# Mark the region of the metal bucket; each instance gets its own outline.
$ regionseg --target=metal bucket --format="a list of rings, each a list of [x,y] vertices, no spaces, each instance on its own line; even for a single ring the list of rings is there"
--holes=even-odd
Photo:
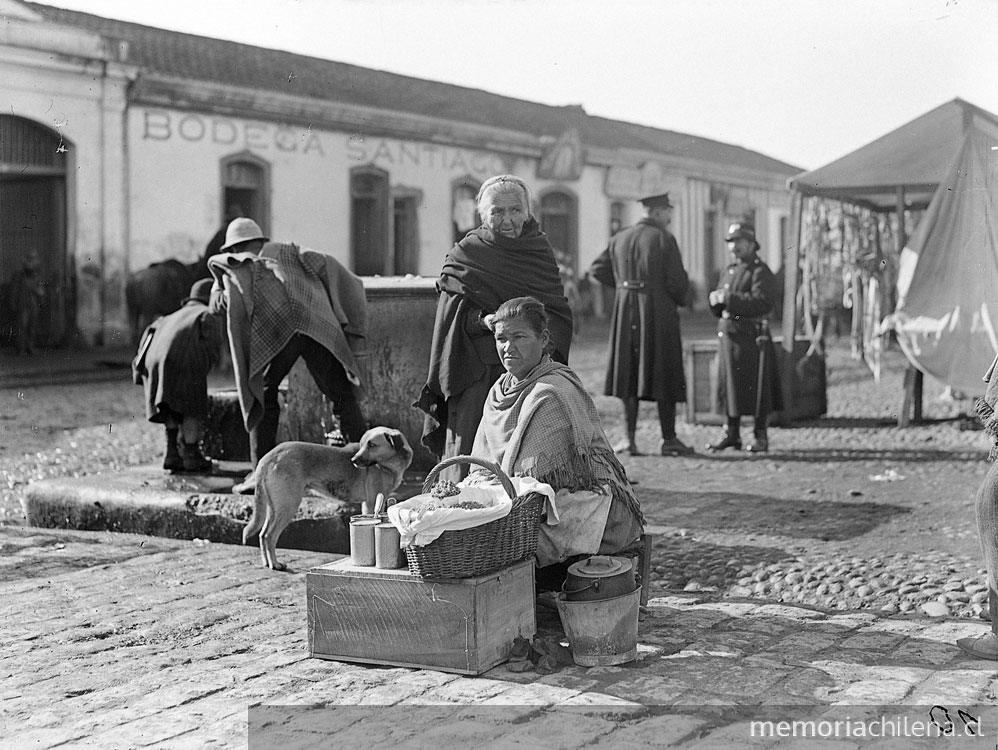
[[[557,600],[557,607],[570,647],[574,662],[581,666],[608,666],[626,663],[637,659],[637,631],[641,586],[633,592],[609,599],[586,601],[570,601],[561,594]]]

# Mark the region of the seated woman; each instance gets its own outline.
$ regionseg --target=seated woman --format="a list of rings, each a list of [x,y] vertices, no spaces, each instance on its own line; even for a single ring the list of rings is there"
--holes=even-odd
[[[533,297],[518,297],[502,303],[494,314],[484,319],[495,336],[496,348],[506,372],[490,389],[471,455],[496,461],[509,476],[529,476],[552,486],[556,492],[557,525],[541,524],[537,556],[539,586],[558,588],[569,564],[582,557],[597,554],[613,555],[635,547],[643,530],[644,518],[623,469],[604,434],[595,404],[572,369],[549,356],[550,334],[544,305]],[[473,470],[468,482],[480,481],[483,470]]]

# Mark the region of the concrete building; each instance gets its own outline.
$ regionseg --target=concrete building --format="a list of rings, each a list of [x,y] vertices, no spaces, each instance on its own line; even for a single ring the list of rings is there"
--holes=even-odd
[[[453,241],[478,224],[472,199],[484,178],[507,171],[523,176],[535,191],[534,211],[552,242],[581,270],[604,248],[612,229],[639,219],[638,196],[668,190],[677,205],[673,227],[703,306],[706,289],[726,263],[723,232],[730,219],[753,217],[768,261],[778,269],[790,203],[785,181],[801,169],[744,148],[685,134],[591,116],[576,106],[556,107],[295,54],[139,25],[17,0],[0,0],[0,76],[5,83],[0,120],[0,283],[6,282],[31,248],[40,255],[49,296],[43,323],[44,343],[57,344],[78,333],[87,346],[107,346],[129,340],[123,289],[128,273],[171,257],[188,264],[199,258],[233,203],[258,222],[271,237],[329,252],[362,275],[436,274]]]

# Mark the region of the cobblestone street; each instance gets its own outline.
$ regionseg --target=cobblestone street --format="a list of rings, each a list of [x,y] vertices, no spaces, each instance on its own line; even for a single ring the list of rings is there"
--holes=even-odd
[[[987,439],[964,414],[972,411],[972,398],[944,401],[940,384],[926,380],[924,424],[896,427],[905,359],[896,349],[886,353],[881,382],[877,384],[864,364],[851,358],[846,340],[831,343],[828,353],[828,414],[823,418],[771,429],[771,452],[763,457],[731,451],[711,457],[702,447],[721,430],[717,426],[679,423],[679,437],[699,449],[695,457],[666,460],[652,455],[622,458],[649,519],[660,531],[655,560],[657,593],[686,589],[840,608],[867,607],[904,612],[928,606],[931,613],[976,617],[984,601],[984,582],[973,514],[973,495],[986,472]],[[0,422],[0,522],[23,523],[19,497],[27,482],[43,478],[109,471],[160,460],[162,434],[143,419],[140,389],[121,371],[110,381],[67,387],[28,388],[0,391],[7,407]],[[573,363],[592,394],[602,392],[604,327],[592,322],[573,350]],[[611,441],[622,436],[622,415],[617,399],[595,396]],[[643,404],[637,439],[651,454],[659,441],[653,404]],[[685,340],[710,337],[711,320],[698,316],[685,320]],[[214,375],[213,384],[225,386],[223,376]]]

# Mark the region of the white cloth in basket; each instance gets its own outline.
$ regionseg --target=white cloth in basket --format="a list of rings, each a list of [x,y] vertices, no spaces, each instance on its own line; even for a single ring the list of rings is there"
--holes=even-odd
[[[442,499],[449,504],[470,501],[479,503],[486,507],[478,509],[468,509],[447,507],[425,508],[430,500],[441,505],[441,500],[426,492],[387,508],[389,519],[399,530],[401,538],[400,546],[404,548],[411,545],[424,546],[437,539],[444,531],[467,529],[497,520],[509,514],[513,502],[499,482],[476,482],[469,484],[462,482],[457,485],[462,494]],[[555,493],[553,488],[530,477],[512,477],[511,481],[518,497],[530,492],[542,493],[547,501],[549,519],[557,519],[557,511],[554,505]]]

